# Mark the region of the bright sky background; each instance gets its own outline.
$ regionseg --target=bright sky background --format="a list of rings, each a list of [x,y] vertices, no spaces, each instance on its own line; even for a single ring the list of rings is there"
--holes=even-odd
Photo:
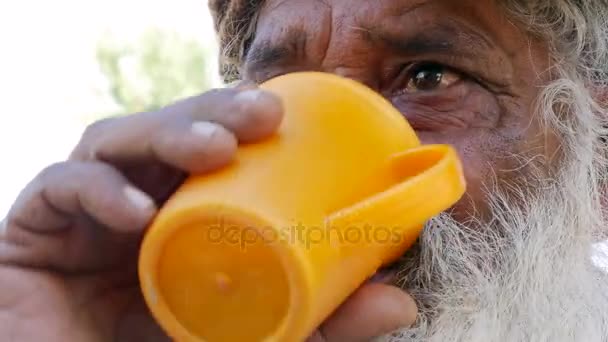
[[[0,182],[0,218],[4,217],[19,191],[45,166],[54,162],[64,160],[84,129],[85,119],[93,113],[105,112],[113,106],[111,102],[104,101],[99,95],[99,89],[103,89],[104,80],[98,69],[95,58],[95,46],[99,37],[108,31],[126,39],[133,39],[147,28],[156,27],[179,32],[185,36],[198,40],[201,44],[215,46],[215,38],[205,0],[113,0],[93,1],[71,0],[8,0],[0,2],[0,154],[1,161]]]

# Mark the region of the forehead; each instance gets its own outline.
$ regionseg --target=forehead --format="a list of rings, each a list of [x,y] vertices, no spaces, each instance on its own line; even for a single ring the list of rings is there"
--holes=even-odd
[[[262,8],[259,28],[264,28],[271,24],[275,26],[290,26],[302,28],[324,28],[328,25],[332,25],[332,32],[337,33],[363,27],[382,25],[415,26],[426,25],[437,20],[446,19],[461,20],[487,31],[493,31],[492,28],[508,23],[503,16],[499,4],[493,0],[370,0],[267,0]]]
[[[267,0],[261,10],[255,37],[245,62],[252,70],[261,69],[269,65],[278,65],[287,60],[291,63],[309,63],[313,65],[328,64],[334,66],[347,65],[351,68],[364,67],[373,64],[375,58],[384,58],[394,51],[406,56],[410,52],[419,57],[424,55],[426,51],[439,52],[446,54],[469,53],[483,50],[488,53],[479,53],[478,57],[487,59],[491,51],[497,51],[498,47],[514,54],[525,45],[520,33],[504,16],[500,7],[495,1],[457,0]]]
[[[525,43],[521,41],[521,31],[506,18],[498,2],[493,0],[347,0],[267,0],[261,10],[256,33],[256,41],[274,45],[285,42],[284,48],[299,49],[322,49],[326,47],[337,49],[345,49],[358,48],[352,43],[357,41],[354,37],[369,38],[369,34],[378,31],[397,33],[401,35],[405,33],[421,34],[428,29],[440,26],[457,38],[469,39],[471,35],[466,33],[476,33],[477,38],[491,42],[517,54]]]

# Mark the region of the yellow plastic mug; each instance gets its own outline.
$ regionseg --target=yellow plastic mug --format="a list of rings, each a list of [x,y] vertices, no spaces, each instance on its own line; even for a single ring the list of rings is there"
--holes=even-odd
[[[178,342],[255,341],[302,341],[359,286],[379,268],[393,261],[415,242],[425,221],[454,204],[463,195],[465,186],[460,163],[454,150],[444,145],[421,146],[415,134],[401,114],[379,95],[354,81],[323,73],[295,73],[272,79],[261,86],[282,98],[286,114],[277,134],[264,142],[241,147],[234,162],[230,166],[212,174],[190,178],[164,206],[146,234],[140,254],[139,274],[144,297],[153,315],[172,338]]]

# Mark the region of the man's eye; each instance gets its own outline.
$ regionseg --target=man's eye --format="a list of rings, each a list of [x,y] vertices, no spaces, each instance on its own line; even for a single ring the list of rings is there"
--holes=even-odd
[[[406,74],[404,91],[407,93],[412,93],[427,92],[439,90],[446,88],[452,85],[462,79],[461,75],[440,64],[431,63],[413,64],[405,70]]]

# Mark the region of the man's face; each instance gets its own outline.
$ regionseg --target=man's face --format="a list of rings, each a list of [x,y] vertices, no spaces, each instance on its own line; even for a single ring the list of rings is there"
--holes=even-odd
[[[474,210],[484,212],[484,186],[496,179],[507,181],[515,179],[522,170],[522,156],[543,156],[550,161],[556,150],[555,138],[541,130],[540,119],[533,114],[540,89],[551,77],[545,72],[550,62],[546,46],[533,39],[504,16],[504,11],[494,1],[410,0],[267,0],[260,14],[256,33],[243,66],[243,78],[259,82],[289,72],[314,70],[334,73],[360,81],[382,94],[403,113],[424,143],[448,143],[457,148],[463,161],[469,186],[468,194],[458,206],[457,215],[464,219]]]
[[[605,146],[596,147],[599,134],[598,113],[590,113],[591,102],[568,61],[557,65],[553,57],[564,58],[566,51],[552,56],[549,50],[568,43],[562,33],[575,23],[580,34],[590,34],[584,25],[590,24],[602,6],[584,15],[586,22],[579,21],[580,4],[574,1],[380,0],[265,0],[258,19],[256,30],[240,69],[243,79],[260,82],[282,74],[299,71],[330,72],[360,81],[385,96],[408,120],[423,142],[455,145],[460,154],[468,183],[468,192],[452,214],[434,218],[419,236],[418,243],[399,262],[399,284],[416,299],[419,311],[417,324],[391,341],[487,341],[558,340],[601,340],[606,336],[607,276],[589,262],[589,247],[600,232],[605,232],[605,211],[601,210],[599,179],[605,179],[598,151],[605,151]],[[535,37],[513,21],[501,4],[521,5],[521,15],[545,27],[555,27],[556,43]]]

